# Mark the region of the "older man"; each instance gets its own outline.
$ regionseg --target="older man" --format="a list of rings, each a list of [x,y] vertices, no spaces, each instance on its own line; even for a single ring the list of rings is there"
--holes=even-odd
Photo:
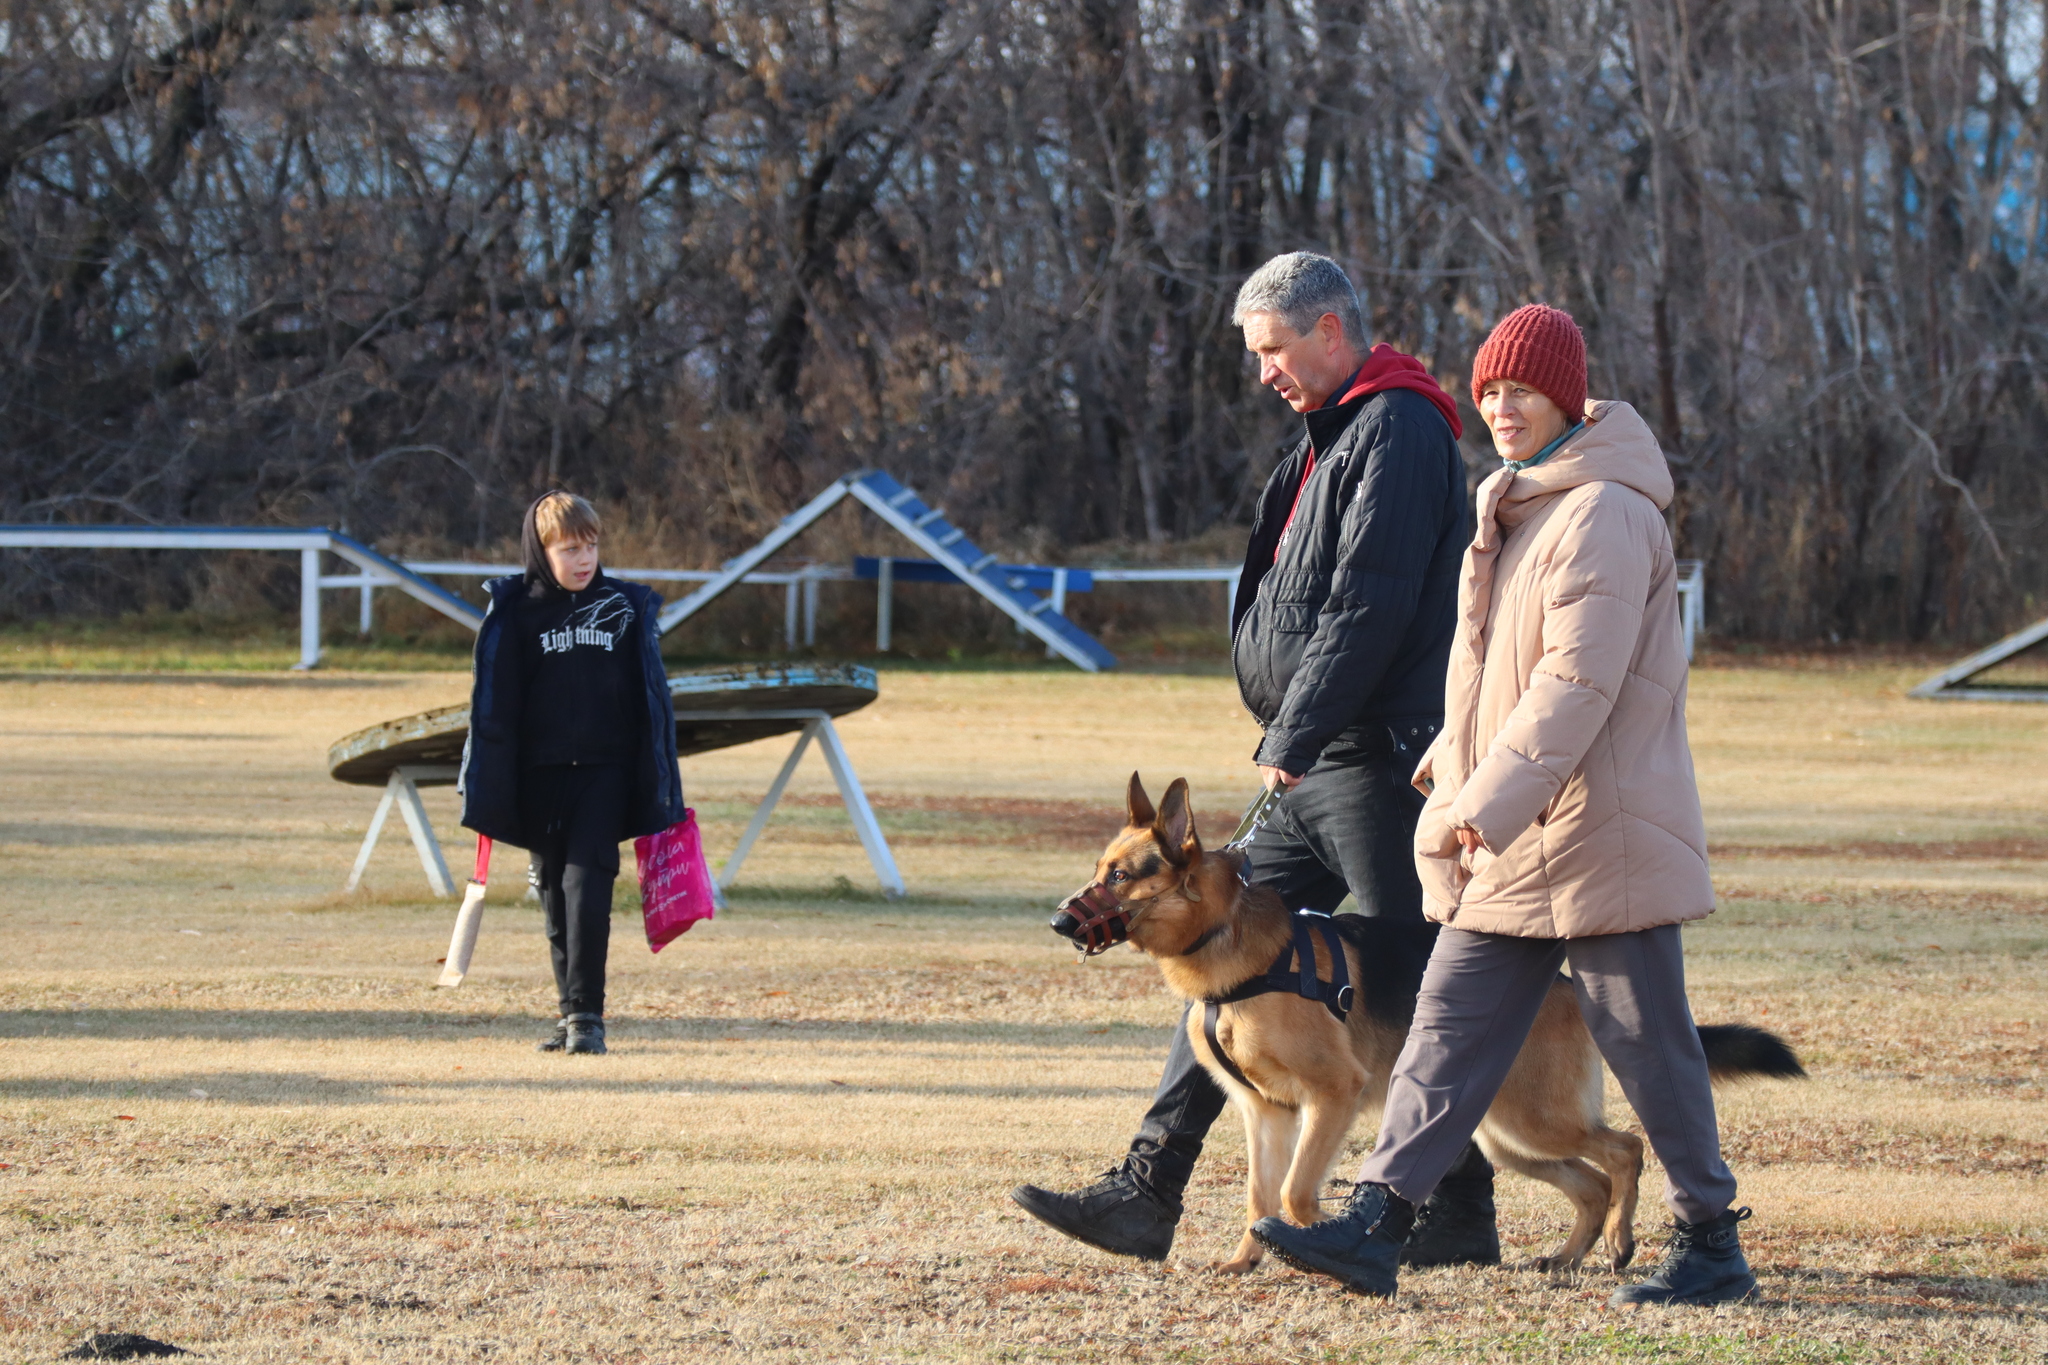
[[[1254,756],[1263,781],[1288,788],[1276,814],[1251,846],[1250,876],[1297,907],[1333,913],[1349,892],[1360,914],[1424,924],[1412,842],[1423,797],[1409,784],[1416,762],[1440,729],[1460,561],[1472,528],[1455,403],[1414,359],[1383,344],[1364,349],[1360,306],[1350,281],[1334,260],[1292,252],[1268,262],[1244,282],[1233,315],[1265,383],[1302,416],[1306,430],[1267,482],[1252,530],[1233,616],[1233,661],[1242,699],[1266,732]],[[1177,1029],[1157,1095],[1124,1161],[1094,1185],[1069,1195],[1024,1184],[1011,1193],[1017,1203],[1058,1230],[1103,1250],[1159,1261],[1169,1252],[1193,1164],[1227,1097],[1198,1064],[1184,1029]],[[1496,1263],[1499,1258],[1489,1163],[1469,1147],[1430,1198],[1405,1253],[1409,1264]]]

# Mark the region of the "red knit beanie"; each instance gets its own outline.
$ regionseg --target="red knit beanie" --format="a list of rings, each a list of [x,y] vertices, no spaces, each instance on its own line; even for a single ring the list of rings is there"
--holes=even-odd
[[[1486,383],[1501,379],[1516,380],[1546,395],[1563,411],[1568,421],[1578,422],[1584,414],[1587,384],[1586,346],[1579,327],[1567,312],[1541,304],[1529,304],[1515,310],[1498,323],[1474,359],[1471,380],[1472,399],[1477,406]]]

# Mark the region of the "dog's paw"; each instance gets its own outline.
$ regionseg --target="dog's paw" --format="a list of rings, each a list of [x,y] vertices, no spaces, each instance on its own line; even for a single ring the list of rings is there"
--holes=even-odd
[[[1217,1263],[1212,1267],[1217,1274],[1244,1275],[1255,1269],[1258,1263],[1257,1258],[1240,1258]]]
[[[1531,1268],[1537,1271],[1555,1276],[1565,1276],[1575,1274],[1580,1270],[1581,1259],[1561,1254],[1536,1258],[1531,1264]]]

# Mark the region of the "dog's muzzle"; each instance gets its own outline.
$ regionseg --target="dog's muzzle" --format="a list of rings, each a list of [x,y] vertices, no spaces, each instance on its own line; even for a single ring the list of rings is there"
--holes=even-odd
[[[1111,889],[1100,881],[1089,885],[1060,903],[1050,922],[1051,929],[1074,944],[1086,956],[1094,956],[1128,939],[1130,914]]]

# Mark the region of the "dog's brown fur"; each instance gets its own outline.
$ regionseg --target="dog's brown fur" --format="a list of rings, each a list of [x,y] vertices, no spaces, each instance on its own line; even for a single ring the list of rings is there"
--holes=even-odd
[[[1248,1155],[1247,1226],[1279,1211],[1303,1226],[1319,1219],[1318,1191],[1360,1111],[1378,1113],[1407,1028],[1376,1019],[1362,998],[1342,1023],[1321,1003],[1288,993],[1270,993],[1221,1007],[1218,1040],[1256,1089],[1237,1084],[1210,1055],[1199,1009],[1189,1012],[1188,1027],[1196,1054],[1238,1106],[1245,1121]],[[1554,1185],[1574,1204],[1577,1222],[1561,1247],[1537,1263],[1543,1269],[1576,1269],[1601,1235],[1616,1270],[1632,1259],[1642,1140],[1604,1125],[1602,1064],[1570,986],[1561,980],[1552,990],[1476,1137],[1488,1157],[1500,1166]],[[1290,913],[1276,894],[1240,883],[1236,853],[1204,855],[1183,779],[1173,781],[1156,811],[1135,773],[1128,790],[1128,823],[1097,862],[1097,879],[1112,888],[1131,910],[1129,942],[1156,958],[1170,989],[1191,1002],[1218,995],[1267,970],[1290,941]],[[1223,1270],[1242,1274],[1260,1261],[1263,1251],[1247,1232]],[[1229,926],[1191,957],[1182,954],[1217,924]],[[1317,973],[1330,979],[1327,947],[1316,936]],[[1352,981],[1363,980],[1355,949],[1345,944]]]

